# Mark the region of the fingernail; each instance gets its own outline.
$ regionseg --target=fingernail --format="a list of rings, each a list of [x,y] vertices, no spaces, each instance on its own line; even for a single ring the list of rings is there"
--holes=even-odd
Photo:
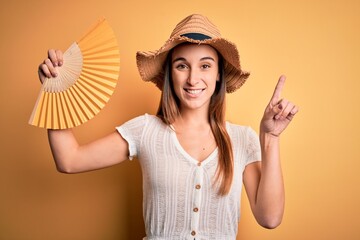
[[[283,108],[283,107],[280,103],[278,106],[279,111],[280,110],[284,109]]]

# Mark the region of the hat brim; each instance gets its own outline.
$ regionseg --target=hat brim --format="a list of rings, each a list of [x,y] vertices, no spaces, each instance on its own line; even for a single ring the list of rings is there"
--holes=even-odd
[[[150,81],[156,84],[156,85],[161,91],[162,89],[164,78],[164,65],[169,51],[178,45],[187,42],[197,44],[204,44],[209,45],[216,49],[220,53],[224,60],[224,71],[226,82],[226,91],[229,93],[234,92],[244,84],[250,73],[242,70],[240,64],[239,54],[235,44],[223,38],[215,38],[203,40],[196,40],[186,37],[177,37],[175,38],[171,38],[157,51],[140,51],[136,53],[137,65],[141,78],[145,81]]]

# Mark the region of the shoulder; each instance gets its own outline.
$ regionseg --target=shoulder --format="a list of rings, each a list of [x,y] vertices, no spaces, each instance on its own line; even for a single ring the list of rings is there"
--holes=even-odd
[[[167,125],[158,117],[154,115],[149,114],[145,113],[147,114],[140,115],[129,120],[124,123],[116,128],[119,132],[122,128],[128,130],[132,132],[136,131],[137,132],[144,132],[151,131],[149,132],[158,131],[164,129],[166,129]]]
[[[142,118],[146,125],[151,126],[163,127],[167,125],[156,115],[148,114],[147,113],[145,114],[139,117],[141,117]]]
[[[226,128],[229,134],[237,133],[241,133],[245,134],[250,132],[254,132],[254,131],[250,126],[246,126],[232,123],[228,121],[226,123]]]
[[[255,130],[254,130],[249,126],[244,126],[231,123],[227,122],[226,124],[227,130],[234,147],[234,151],[242,151],[246,154],[247,158],[247,163],[249,163],[256,159],[257,160],[261,159],[260,150],[260,144],[259,137]]]
[[[240,125],[228,122],[226,122],[226,128],[231,139],[236,142],[239,141],[248,141],[251,139],[256,139],[258,138],[258,134],[256,132],[252,127],[248,126]]]
[[[158,130],[161,129],[161,128],[163,124],[161,120],[157,117],[153,115],[148,114],[144,114],[133,118],[129,120],[117,127],[116,128],[116,129],[123,137],[124,138],[129,140],[128,143],[131,139],[135,141],[135,139],[140,140],[144,135],[144,133],[150,133]]]
[[[128,120],[125,124],[138,123],[143,125],[147,125],[147,123],[152,122],[162,122],[161,119],[154,115],[153,115],[146,113],[145,114],[137,116],[133,118]]]

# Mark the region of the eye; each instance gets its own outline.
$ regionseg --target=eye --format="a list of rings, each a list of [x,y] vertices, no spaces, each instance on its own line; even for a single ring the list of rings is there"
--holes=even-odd
[[[203,64],[201,67],[201,68],[206,69],[211,68],[211,65],[207,64]]]
[[[177,69],[181,70],[182,69],[186,69],[187,67],[187,65],[182,63],[178,64],[174,67]]]

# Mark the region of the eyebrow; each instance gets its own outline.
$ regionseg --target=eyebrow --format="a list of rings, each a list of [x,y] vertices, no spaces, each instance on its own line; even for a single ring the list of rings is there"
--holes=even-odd
[[[174,63],[178,61],[185,61],[187,60],[183,57],[179,57],[175,59],[171,62]],[[200,61],[209,60],[214,61],[215,63],[215,59],[211,57],[207,56],[209,57],[204,57],[200,59]]]

